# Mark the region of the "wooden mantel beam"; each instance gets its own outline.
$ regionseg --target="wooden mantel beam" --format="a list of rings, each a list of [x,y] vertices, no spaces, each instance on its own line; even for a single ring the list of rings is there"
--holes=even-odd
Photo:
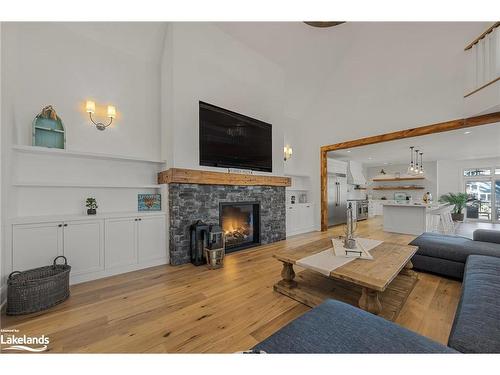
[[[291,181],[290,177],[271,176],[247,174],[230,173],[174,168],[169,169],[158,174],[158,184],[168,184],[172,183],[193,184],[224,185],[257,186],[275,186],[286,187],[291,186]]]

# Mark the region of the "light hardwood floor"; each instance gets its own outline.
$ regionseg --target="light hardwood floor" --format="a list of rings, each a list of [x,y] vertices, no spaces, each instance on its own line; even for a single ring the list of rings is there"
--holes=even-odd
[[[69,300],[45,313],[18,317],[7,317],[2,314],[1,328],[17,328],[20,334],[37,335],[45,334],[50,337],[49,352],[90,352],[94,353],[127,352],[233,352],[248,349],[309,309],[305,306],[273,291],[273,284],[280,279],[281,263],[271,257],[276,250],[293,247],[306,242],[341,232],[342,228],[332,228],[326,233],[317,232],[296,236],[280,242],[243,251],[227,256],[224,269],[213,270],[190,265],[176,266],[161,266],[76,285],[71,288],[72,295]],[[461,283],[432,275],[420,273],[419,280],[395,323],[446,344],[459,298]],[[371,238],[404,244],[408,243],[414,237],[383,232],[381,220],[371,219],[360,223],[358,234]]]

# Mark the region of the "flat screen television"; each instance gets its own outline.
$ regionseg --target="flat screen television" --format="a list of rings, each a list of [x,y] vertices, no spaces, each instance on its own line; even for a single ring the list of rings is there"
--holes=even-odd
[[[272,125],[268,123],[209,104],[199,101],[199,137],[200,165],[217,167],[247,169],[259,171],[272,172]]]

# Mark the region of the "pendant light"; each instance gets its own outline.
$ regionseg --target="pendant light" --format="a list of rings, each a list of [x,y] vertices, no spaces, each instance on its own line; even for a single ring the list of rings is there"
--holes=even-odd
[[[417,149],[416,151],[415,149],[415,164],[414,173],[418,174],[419,172],[419,151],[421,151]]]
[[[408,173],[412,173],[414,172],[414,168],[413,155],[414,146],[411,146],[410,148],[410,152],[411,158],[410,165],[408,169]]]
[[[419,174],[424,174],[423,163],[423,152],[421,152],[420,155],[420,167]]]

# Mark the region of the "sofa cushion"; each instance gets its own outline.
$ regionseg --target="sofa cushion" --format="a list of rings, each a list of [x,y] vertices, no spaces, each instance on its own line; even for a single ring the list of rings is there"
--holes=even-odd
[[[465,264],[460,262],[444,259],[416,254],[411,258],[414,270],[427,272],[455,279],[462,280]]]
[[[424,233],[412,241],[409,245],[418,246],[417,254],[425,256],[451,260],[457,262],[465,263],[468,256],[473,254],[478,255],[496,256],[500,258],[500,245],[495,243],[475,241],[464,237],[438,234],[436,233]]]
[[[454,350],[410,331],[396,324],[352,306],[335,300],[328,300],[290,323],[268,338],[254,347],[254,350],[262,350],[268,353],[456,353]]]
[[[465,268],[461,297],[450,335],[448,345],[461,352],[468,353],[500,353],[500,258],[472,255],[468,258]]]
[[[500,244],[500,231],[498,230],[478,229],[473,232],[473,240],[476,241],[488,242],[493,243]]]

